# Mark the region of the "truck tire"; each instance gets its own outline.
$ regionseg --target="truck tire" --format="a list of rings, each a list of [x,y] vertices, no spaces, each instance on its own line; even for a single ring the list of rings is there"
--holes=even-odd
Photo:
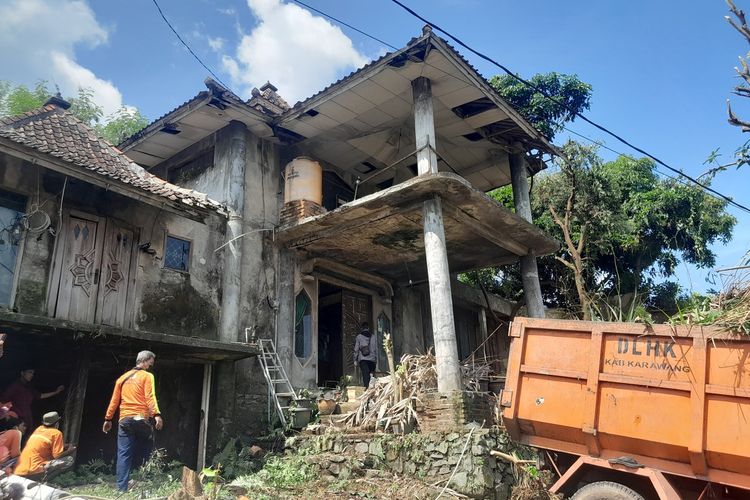
[[[579,489],[571,498],[571,500],[644,500],[644,497],[635,491],[621,484],[608,481],[600,481],[591,483]]]

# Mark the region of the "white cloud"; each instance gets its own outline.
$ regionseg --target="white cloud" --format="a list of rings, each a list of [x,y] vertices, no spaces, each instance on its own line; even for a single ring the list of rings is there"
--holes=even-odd
[[[219,52],[223,49],[225,41],[223,38],[219,37],[213,38],[209,36],[207,38],[208,46],[215,52]]]
[[[94,91],[94,100],[103,107],[106,115],[116,111],[122,104],[122,95],[112,82],[99,78],[90,70],[77,63],[75,51],[78,46],[94,48],[108,42],[108,33],[96,19],[94,13],[84,0],[3,0],[0,4],[0,64],[3,79],[30,85],[39,80],[45,80],[58,85],[63,95],[76,95],[79,87],[89,87]]]
[[[298,6],[277,0],[247,0],[248,5],[258,22],[251,32],[242,36],[234,55],[222,55],[222,68],[230,75],[235,86],[239,86],[243,94],[248,95],[251,88],[270,81],[279,88],[279,93],[291,103],[309,96],[336,80],[342,72],[352,70],[365,64],[369,59],[354,48],[351,40],[338,27]]]
[[[235,9],[231,8],[221,8],[217,9],[219,13],[230,16],[234,16],[236,13]]]

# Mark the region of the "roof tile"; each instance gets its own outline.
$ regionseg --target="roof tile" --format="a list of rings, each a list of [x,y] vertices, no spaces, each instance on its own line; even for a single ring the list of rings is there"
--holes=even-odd
[[[14,117],[0,118],[0,136],[17,143],[64,160],[84,169],[142,190],[187,205],[221,212],[225,212],[225,207],[220,203],[210,199],[204,194],[172,184],[150,173],[135,163],[118,149],[98,136],[95,131],[64,109],[52,104],[47,104],[42,107]]]

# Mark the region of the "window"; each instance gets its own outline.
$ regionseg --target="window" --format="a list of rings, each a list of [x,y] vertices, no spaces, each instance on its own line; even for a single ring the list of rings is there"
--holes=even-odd
[[[295,355],[302,360],[308,358],[312,353],[312,315],[311,300],[304,290],[297,295],[295,305],[295,345],[294,343]]]
[[[391,334],[391,341],[393,346],[393,340],[391,330],[391,322],[387,315],[383,312],[381,312],[377,319],[377,330],[378,352],[378,369],[381,371],[385,371],[389,370],[388,357],[384,345],[384,338],[385,334]],[[395,351],[394,356],[395,358]]]
[[[10,306],[11,296],[15,273],[19,245],[23,234],[23,228],[22,219],[24,215],[26,204],[26,198],[20,195],[0,190],[0,306]]]
[[[188,273],[189,269],[190,248],[191,244],[190,241],[167,235],[164,258],[164,267]]]

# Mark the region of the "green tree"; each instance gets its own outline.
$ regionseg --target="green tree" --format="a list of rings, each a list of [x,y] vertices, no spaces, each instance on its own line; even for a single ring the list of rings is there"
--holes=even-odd
[[[543,94],[518,81],[510,75],[497,75],[491,78],[490,83],[506,101],[507,101],[544,135],[550,139],[561,130],[564,124],[575,119],[575,112],[579,113],[589,108],[592,89],[591,85],[583,82],[575,75],[569,75],[552,72],[544,74],[536,74],[529,80],[534,86],[556,99],[550,99]]]
[[[540,258],[539,267],[543,294],[548,305],[572,310],[587,318],[596,312],[597,306],[610,298],[629,294],[654,307],[674,307],[679,288],[663,279],[674,276],[676,266],[681,260],[702,268],[715,265],[715,255],[710,248],[711,244],[730,241],[736,220],[726,212],[726,202],[716,199],[698,187],[660,178],[652,161],[622,156],[613,161],[603,162],[596,153],[596,149],[570,141],[563,146],[556,171],[536,176],[531,195],[533,217],[537,225],[564,243],[557,255]],[[498,270],[482,281],[498,293],[520,287],[519,271],[512,267]],[[501,203],[508,203],[510,197],[507,186],[490,194]]]
[[[65,98],[71,105],[69,111],[79,119],[92,127],[106,140],[116,145],[148,124],[148,120],[135,109],[123,107],[105,119],[102,107],[95,102],[92,89],[79,88],[77,95]],[[32,90],[24,85],[15,85],[7,81],[0,81],[0,117],[18,115],[40,107],[53,95],[46,81],[39,81]]]

